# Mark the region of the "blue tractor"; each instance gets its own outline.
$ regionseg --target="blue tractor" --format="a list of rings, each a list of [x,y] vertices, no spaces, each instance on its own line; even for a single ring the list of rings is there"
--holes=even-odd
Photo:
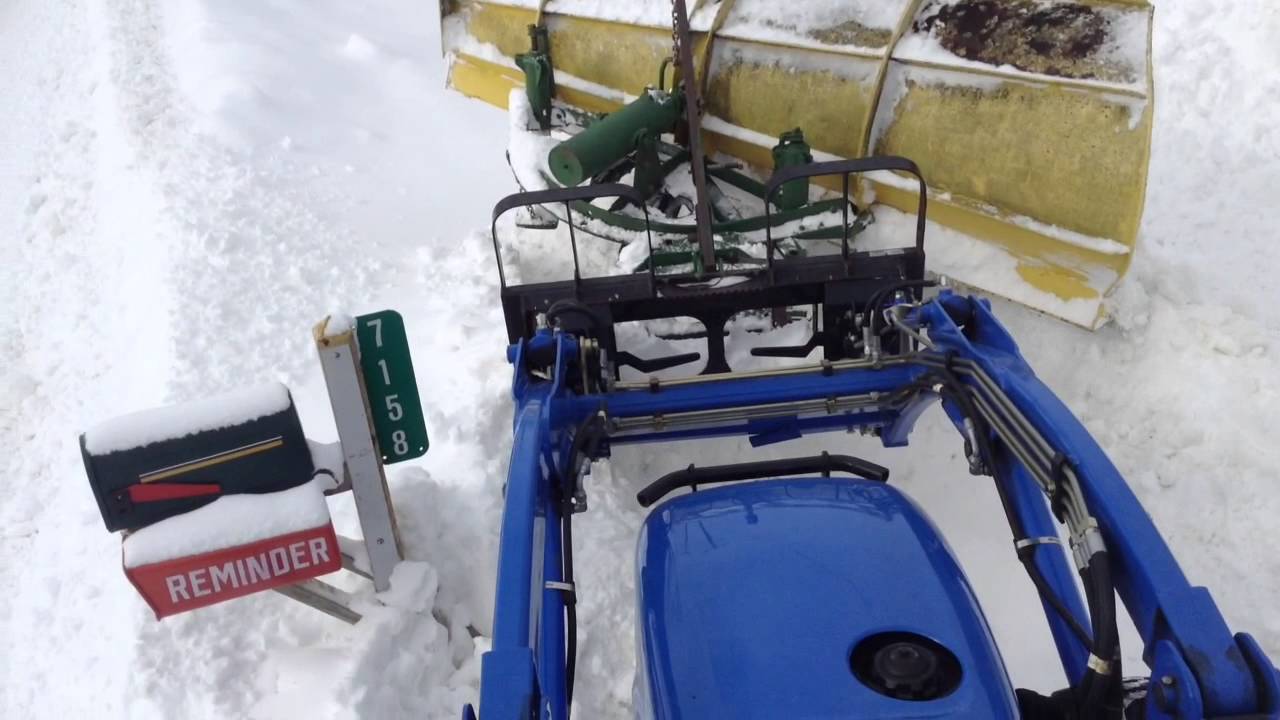
[[[516,409],[500,545],[492,649],[484,656],[478,717],[482,720],[568,719],[575,674],[576,626],[572,518],[586,508],[583,469],[619,445],[746,435],[755,447],[832,429],[874,434],[887,447],[905,447],[916,419],[937,400],[961,435],[970,471],[991,477],[1008,520],[1014,551],[1038,593],[1070,687],[1048,696],[1013,688],[982,610],[954,555],[922,509],[889,482],[888,469],[840,452],[706,467],[695,464],[657,479],[638,493],[637,503],[651,509],[639,534],[636,561],[636,714],[648,718],[1280,718],[1280,675],[1252,637],[1230,630],[1206,588],[1192,587],[1134,493],[1081,423],[1035,375],[985,300],[931,287],[925,268],[926,187],[915,165],[904,158],[880,157],[797,166],[777,172],[767,185],[767,198],[788,182],[817,177],[883,171],[915,175],[919,182],[918,222],[912,243],[891,251],[859,252],[845,239],[832,254],[779,256],[770,241],[759,267],[716,268],[714,248],[702,248],[709,262],[692,271],[583,278],[576,263],[572,280],[502,286]],[[813,333],[803,346],[752,348],[753,355],[818,359],[806,365],[737,372],[726,362],[724,323],[739,313],[806,307]],[[705,327],[705,352],[644,359],[618,345],[618,323],[692,316]],[[609,195],[645,207],[645,198],[625,185],[601,184],[507,196],[494,210],[495,251],[499,216],[524,206],[570,206]],[[1145,670],[1121,666],[1117,626],[1118,596],[1144,642]],[[700,360],[701,374],[662,381],[653,372]],[[623,381],[624,365],[651,379]]]

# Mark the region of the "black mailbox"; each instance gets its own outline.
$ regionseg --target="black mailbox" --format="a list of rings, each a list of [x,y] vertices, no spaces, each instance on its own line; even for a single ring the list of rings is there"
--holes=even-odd
[[[191,403],[148,410],[112,420],[81,434],[80,444],[88,477],[107,528],[112,531],[137,529],[166,518],[193,510],[226,494],[278,492],[307,482],[314,474],[313,461],[291,395],[286,387],[277,382]]]

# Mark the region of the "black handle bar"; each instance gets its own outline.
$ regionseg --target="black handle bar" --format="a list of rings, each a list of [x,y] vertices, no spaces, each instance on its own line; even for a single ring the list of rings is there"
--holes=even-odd
[[[918,183],[918,201],[915,246],[917,250],[923,251],[926,228],[927,202],[927,186],[920,170],[912,160],[899,156],[874,156],[863,158],[820,162],[788,167],[775,172],[765,186],[764,201],[766,220],[766,256],[768,269],[772,272],[773,260],[771,226],[771,201],[780,187],[793,180],[823,176],[841,176],[843,191],[844,233],[842,237],[842,255],[847,261],[849,254],[848,220],[849,194],[849,178],[851,174],[861,174],[876,171],[902,171],[914,175]]]
[[[625,184],[614,183],[521,192],[504,197],[494,207],[491,219],[491,236],[499,271],[501,288],[506,288],[505,270],[503,266],[497,233],[497,224],[502,215],[513,209],[538,205],[561,203],[565,205],[567,222],[573,254],[575,281],[580,280],[580,273],[571,207],[573,202],[588,202],[599,198],[616,197],[628,200],[641,209],[644,215],[645,229],[651,258],[653,251],[648,210],[645,198],[634,188]],[[652,283],[652,261],[650,273]]]
[[[842,472],[878,482],[887,482],[890,472],[887,468],[857,457],[846,455],[834,455],[825,452],[821,455],[697,468],[693,464],[685,469],[672,472],[654,481],[637,493],[637,500],[642,507],[649,507],[676,489],[688,486],[812,473],[821,473],[824,477],[833,472]]]

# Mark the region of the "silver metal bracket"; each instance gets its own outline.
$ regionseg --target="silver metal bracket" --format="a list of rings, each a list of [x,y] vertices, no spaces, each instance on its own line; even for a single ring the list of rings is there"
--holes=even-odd
[[[374,439],[374,429],[359,361],[359,354],[353,327],[327,318],[315,327],[314,336],[338,432],[345,464],[356,505],[375,590],[381,592],[389,589],[391,574],[403,556],[394,510],[381,458]]]
[[[1033,546],[1047,544],[1052,544],[1061,545],[1061,540],[1055,536],[1027,538],[1015,542],[1015,548],[1018,550]]]
[[[1088,567],[1093,556],[1100,552],[1106,551],[1106,546],[1095,518],[1089,517],[1085,526],[1071,535],[1070,541],[1077,569],[1082,570]]]
[[[351,595],[333,586],[316,579],[311,579],[295,584],[275,588],[276,592],[350,624],[356,624],[363,616],[351,607],[352,601]]]

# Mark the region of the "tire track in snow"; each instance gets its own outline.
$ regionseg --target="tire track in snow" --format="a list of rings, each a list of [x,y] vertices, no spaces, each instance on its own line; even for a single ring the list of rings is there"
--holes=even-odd
[[[484,641],[469,646],[465,624],[488,625],[498,495],[509,442],[506,369],[488,248],[469,239],[459,247],[439,240],[411,263],[363,257],[351,268],[342,264],[365,243],[319,216],[320,208],[345,202],[286,160],[229,152],[191,129],[161,42],[164,3],[100,0],[89,7],[97,45],[66,53],[77,58],[110,52],[108,117],[82,111],[56,146],[64,170],[50,173],[36,214],[44,259],[22,261],[34,273],[21,301],[77,334],[43,338],[40,323],[25,319],[18,354],[30,359],[13,387],[22,407],[19,443],[40,443],[1,482],[21,482],[2,511],[37,528],[39,538],[4,538],[5,548],[38,563],[81,551],[86,557],[46,573],[20,573],[21,587],[37,587],[12,608],[7,627],[22,627],[8,676],[43,679],[66,675],[42,647],[76,648],[80,695],[49,699],[36,688],[18,696],[23,705],[71,715],[276,716],[287,714],[456,717],[458,699],[475,700],[475,658]],[[393,291],[409,323],[435,445],[422,470],[393,472],[412,556],[429,562],[414,579],[415,601],[383,613],[373,630],[350,631],[268,594],[155,625],[119,575],[113,540],[102,532],[67,436],[84,417],[104,417],[125,388],[132,404],[187,397],[270,375],[318,389],[306,330],[322,309],[378,299]],[[1112,449],[1197,579],[1205,579],[1241,629],[1257,631],[1274,650],[1280,633],[1260,603],[1268,590],[1254,586],[1240,602],[1228,594],[1257,556],[1240,553],[1267,529],[1253,521],[1232,526],[1235,516],[1266,517],[1248,506],[1276,501],[1264,478],[1276,465],[1256,405],[1274,396],[1274,338],[1256,345],[1257,327],[1232,317],[1222,334],[1213,308],[1192,309],[1161,298],[1149,326],[1089,336],[1064,330],[1011,308],[1002,309],[1037,367]],[[642,481],[670,469],[666,449],[620,456],[613,480],[597,479],[578,539],[583,600],[578,713],[585,717],[626,717],[633,653],[631,551],[641,517],[630,498]],[[993,557],[1017,571],[987,481],[961,477],[955,434],[936,419],[924,426],[911,455],[882,453],[859,442],[853,449],[893,466],[896,480],[934,511],[973,577],[1015,674],[1047,678],[1041,689],[1053,687],[1054,659],[1027,651],[1026,629],[1043,627],[1035,600],[1003,591]],[[118,357],[119,338],[168,337],[170,330],[145,328],[147,294],[134,291],[157,275],[134,267],[158,252],[170,297],[153,301],[156,307],[172,307],[173,355],[161,351],[152,375]],[[1156,350],[1179,356],[1179,376],[1224,382],[1241,373],[1264,379],[1190,406],[1172,387],[1158,402],[1140,390],[1166,369]],[[1213,474],[1229,431],[1204,431],[1205,417],[1228,416],[1244,405],[1242,436],[1253,456],[1227,484],[1179,481],[1167,488],[1160,478]],[[140,236],[105,242],[101,226],[117,226],[137,205],[126,191],[111,195],[101,181],[122,174],[159,194],[157,217],[140,212]],[[132,166],[108,175],[81,168],[119,143],[103,141],[104,129],[122,121]],[[732,461],[740,445],[700,446],[701,462]],[[777,450],[786,456],[843,442],[830,436]],[[117,623],[101,638],[86,629],[103,615]],[[1203,352],[1187,354],[1184,342],[1203,343]],[[150,696],[132,706],[125,695]],[[84,594],[104,607],[85,608]]]
[[[123,388],[138,403],[157,401],[163,388],[150,386],[156,369],[168,364],[168,325],[163,278],[167,257],[159,242],[156,195],[149,174],[138,169],[115,112],[116,96],[104,60],[93,7],[85,2],[31,3],[14,8],[5,20],[19,20],[5,29],[41,68],[29,74],[8,77],[28,91],[17,95],[40,103],[44,125],[35,143],[37,175],[27,193],[22,231],[4,242],[15,244],[5,274],[6,302],[17,310],[3,321],[3,351],[11,359],[0,387],[0,443],[8,450],[0,484],[5,500],[0,506],[0,551],[6,559],[0,581],[3,594],[4,679],[0,714],[7,717],[125,715],[128,668],[135,648],[135,628],[143,613],[118,587],[122,580],[116,539],[106,534],[85,480],[76,436],[87,422],[117,413]],[[71,648],[80,662],[74,683],[55,690],[46,680],[67,677],[65,653]]]
[[[177,87],[165,48],[163,3],[140,0],[106,0],[103,5],[114,74],[122,90],[121,109],[142,162],[155,171],[164,199],[164,217],[175,227],[170,241],[174,357],[166,374],[171,399],[188,398],[272,376],[303,390],[297,396],[322,394],[309,328],[327,308],[359,308],[383,293],[382,284],[403,288],[406,270],[382,260],[402,254],[319,217],[315,208],[340,209],[347,200],[332,193],[311,168],[302,168],[279,156],[253,157],[228,149],[196,130]],[[138,627],[139,648],[132,675],[133,694],[146,699],[138,706],[165,716],[200,717],[222,716],[279,717],[305,707],[319,716],[396,715],[432,706],[440,717],[454,717],[464,698],[474,697],[479,668],[466,626],[474,621],[458,565],[445,558],[447,586],[438,593],[453,611],[431,613],[437,592],[431,565],[408,564],[416,594],[350,628],[270,593],[158,623],[144,622]],[[410,558],[436,557],[419,537],[439,537],[431,510],[438,504],[456,504],[462,519],[475,504],[448,491],[423,472],[410,472],[394,478],[402,505]],[[349,500],[336,500],[337,520],[351,520]],[[411,510],[423,496],[433,499],[425,517]],[[418,278],[438,288],[444,276]],[[448,684],[459,688],[453,696],[440,696]]]
[[[168,388],[168,400],[189,399],[272,377],[293,384],[315,370],[309,329],[326,308],[344,305],[366,285],[366,272],[379,266],[376,257],[353,257],[353,236],[324,223],[310,209],[335,201],[291,188],[291,175],[300,172],[284,163],[242,157],[197,132],[176,88],[164,42],[164,3],[141,0],[105,0],[100,4],[112,77],[120,93],[119,112],[141,163],[154,173],[163,199],[163,214],[172,231],[166,240],[172,261],[167,274],[174,339],[172,362],[153,381]],[[137,627],[138,655],[130,674],[131,694],[139,699],[139,707],[167,717],[250,716],[258,704],[280,690],[280,674],[273,671],[273,654],[307,663],[305,650],[333,640],[332,620],[271,593],[159,623],[144,621]]]

